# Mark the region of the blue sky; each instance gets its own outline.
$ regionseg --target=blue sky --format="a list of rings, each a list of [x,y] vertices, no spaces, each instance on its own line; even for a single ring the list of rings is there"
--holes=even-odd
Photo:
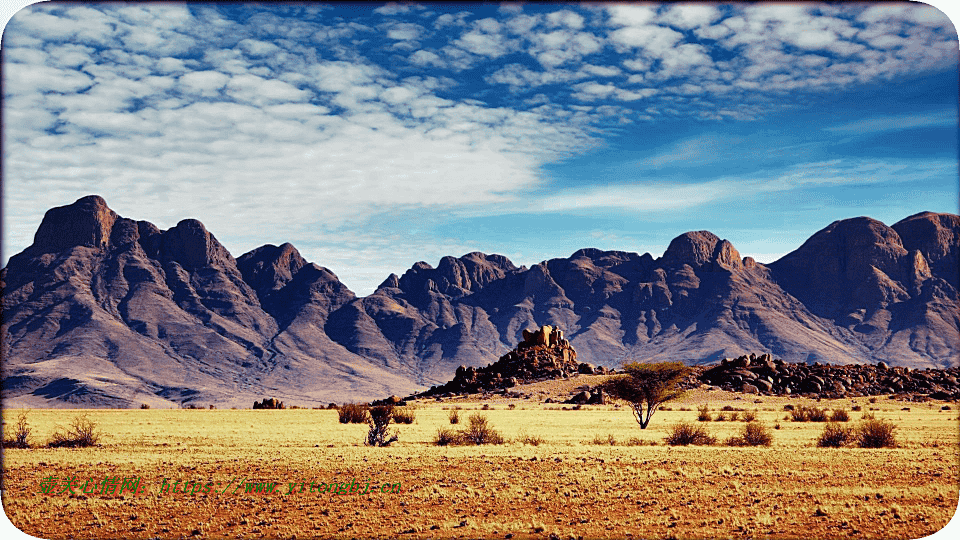
[[[440,257],[477,251],[502,254],[526,266],[588,247],[662,254],[671,239],[688,230],[710,230],[763,263],[775,260],[836,219],[868,215],[889,224],[920,211],[958,212],[958,41],[953,23],[938,9],[917,3],[724,5],[720,4],[289,4],[111,4],[49,2],[17,11],[3,32],[3,261],[28,246],[46,209],[99,193],[118,214],[169,228],[185,217],[200,219],[235,256],[266,243],[292,242],[308,260],[332,269],[355,293],[367,295],[392,272],[399,274],[421,259],[435,266]]]

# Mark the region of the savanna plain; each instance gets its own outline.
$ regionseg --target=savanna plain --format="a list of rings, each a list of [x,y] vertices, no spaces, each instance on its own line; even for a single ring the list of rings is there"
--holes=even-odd
[[[467,398],[415,402],[414,423],[392,426],[400,440],[386,447],[366,447],[367,424],[339,424],[337,410],[315,409],[256,410],[26,410],[33,449],[3,449],[3,506],[10,520],[24,532],[42,538],[565,538],[921,538],[942,529],[957,511],[960,464],[960,425],[956,403],[899,401],[888,397],[822,400],[744,395],[700,388],[658,410],[647,430],[639,429],[628,406],[544,404],[541,399]],[[848,410],[852,428],[865,413],[895,424],[896,448],[817,447],[826,423],[792,421],[786,405]],[[478,413],[506,439],[502,445],[436,446],[439,429],[461,429]],[[82,414],[101,432],[97,447],[45,448],[44,441]],[[746,423],[729,417],[752,413],[773,437],[770,446],[726,446],[722,441],[741,433]],[[681,421],[703,428],[720,442],[713,445],[670,446],[664,441]],[[114,477],[139,478],[142,493],[84,494],[83,486]],[[40,484],[49,478],[75,480],[73,492],[43,494]],[[355,483],[354,493],[332,493],[319,485]],[[6,435],[24,410],[3,410]],[[722,412],[726,420],[698,421],[698,409],[706,406],[712,418]],[[276,483],[273,493],[256,492],[255,484]],[[450,415],[457,410],[461,423],[451,426]]]

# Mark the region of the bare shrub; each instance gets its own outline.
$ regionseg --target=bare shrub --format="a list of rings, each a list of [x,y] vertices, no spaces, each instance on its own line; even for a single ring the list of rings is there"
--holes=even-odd
[[[747,422],[754,422],[757,418],[757,410],[751,411],[744,411],[742,415],[742,421]]]
[[[25,411],[20,413],[16,424],[12,432],[12,436],[3,440],[2,445],[5,448],[19,448],[21,449],[30,448],[29,437],[32,431],[27,422],[27,413]]]
[[[716,439],[710,436],[702,426],[697,426],[686,423],[679,423],[672,427],[671,434],[664,440],[667,444],[672,446],[681,445],[685,446],[690,444],[699,445],[711,445],[715,443]]]
[[[772,436],[768,428],[757,422],[748,422],[743,428],[739,436],[729,438],[725,443],[728,446],[770,446],[772,441]]]
[[[831,421],[838,422],[848,422],[850,418],[848,412],[844,409],[838,409],[833,409],[831,416]]]
[[[456,445],[461,443],[459,433],[452,429],[448,428],[440,428],[434,440],[434,444],[440,446]]]
[[[489,444],[503,444],[504,440],[501,434],[490,427],[485,416],[478,414],[470,415],[469,422],[469,427],[461,433],[465,444],[472,444],[476,445]]]
[[[704,404],[698,408],[698,413],[697,421],[711,421],[712,417],[709,412],[708,405]]]
[[[855,436],[858,446],[862,448],[895,448],[897,444],[893,433],[896,428],[893,423],[882,420],[871,419],[863,421],[857,428]]]
[[[859,405],[854,405],[852,408],[853,411],[858,412],[862,410],[862,407]]]
[[[841,425],[835,422],[828,422],[817,441],[817,446],[822,448],[831,447],[836,448],[846,446],[852,439],[853,435],[852,430]]]
[[[529,444],[534,446],[538,446],[545,441],[539,436],[529,435],[522,431],[517,440],[524,445]]]
[[[624,443],[627,446],[643,446],[644,442],[640,439],[636,437],[632,437]],[[656,444],[655,440],[650,442],[655,445]]]
[[[100,434],[97,429],[97,424],[85,415],[74,417],[66,433],[58,429],[54,432],[47,446],[52,448],[69,447],[74,448],[95,446],[99,440]]]
[[[724,421],[727,419],[726,418],[725,414],[721,413],[717,413],[717,415],[714,419],[714,421]]]
[[[415,417],[415,411],[413,407],[398,407],[393,410],[393,421],[398,424],[413,424]]]
[[[737,412],[731,412],[729,418],[730,421],[737,421],[739,417],[739,413]]]
[[[800,406],[791,410],[790,413],[791,420],[795,422],[804,422],[809,421],[808,408],[804,406]]]
[[[596,435],[592,441],[593,444],[598,445],[605,445],[616,446],[616,438],[611,434],[609,434],[605,437],[598,435]]]
[[[368,408],[365,404],[349,403],[350,404],[345,404],[338,409],[339,421],[342,424],[353,423],[357,424],[362,423],[367,423],[369,417]]]
[[[812,422],[826,422],[828,419],[827,410],[817,407],[813,407],[808,409],[808,419]]]
[[[370,425],[366,441],[367,446],[385,447],[398,440],[398,432],[392,434],[388,433],[388,427],[394,415],[395,407],[388,405],[382,406],[374,406],[369,409]]]
[[[458,424],[460,420],[459,414],[458,410],[452,410],[449,415],[449,420],[450,424]]]

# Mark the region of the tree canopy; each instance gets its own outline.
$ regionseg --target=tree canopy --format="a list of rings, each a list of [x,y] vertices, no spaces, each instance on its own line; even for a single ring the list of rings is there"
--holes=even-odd
[[[663,403],[681,397],[684,393],[679,387],[680,382],[691,372],[691,368],[679,362],[670,362],[647,364],[632,362],[623,366],[624,374],[607,379],[600,387],[612,397],[630,402],[636,420],[643,430],[647,427],[652,416]]]

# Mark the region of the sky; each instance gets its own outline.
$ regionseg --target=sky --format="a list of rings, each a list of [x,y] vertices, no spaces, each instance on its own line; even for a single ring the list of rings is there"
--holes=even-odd
[[[241,3],[47,3],[15,11],[2,37],[3,221],[2,262],[30,245],[45,211],[97,193],[120,215],[168,229],[187,217],[200,220],[235,257],[264,244],[292,243],[307,260],[328,268],[358,295],[368,295],[391,273],[401,274],[419,260],[436,266],[441,257],[478,251],[505,255],[519,266],[570,255],[585,246],[662,255],[671,239],[689,230],[709,230],[760,262],[774,262],[835,220],[867,215],[890,225],[919,211],[958,212],[958,41],[954,24],[940,10],[920,3],[758,4],[426,4],[314,3],[257,5]]]

